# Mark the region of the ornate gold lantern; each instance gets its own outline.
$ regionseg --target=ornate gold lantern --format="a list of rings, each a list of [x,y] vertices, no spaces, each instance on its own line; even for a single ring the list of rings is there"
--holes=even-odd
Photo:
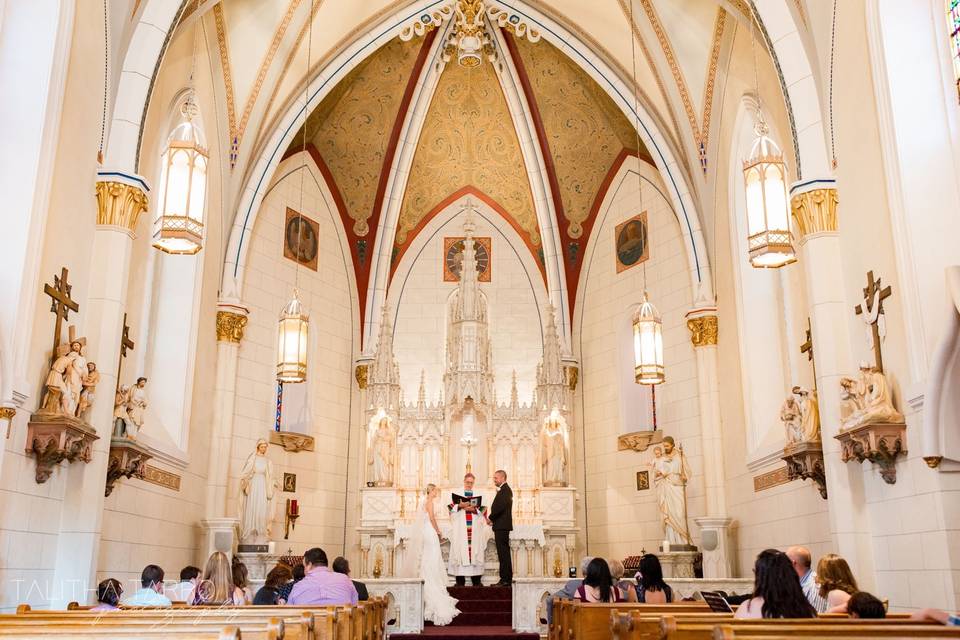
[[[307,367],[308,318],[295,290],[293,297],[282,310],[279,320],[278,341],[277,380],[284,383],[297,383],[306,381]]]
[[[790,214],[786,186],[786,169],[781,150],[768,135],[768,128],[761,118],[756,127],[757,138],[752,149],[750,159],[744,162],[743,172],[745,180],[749,259],[752,266],[758,268],[778,268],[796,261],[789,221]]]
[[[635,361],[635,381],[640,384],[655,385],[663,383],[665,379],[663,352],[662,323],[659,313],[653,304],[649,302],[645,291],[643,300],[633,317],[633,337]]]
[[[162,161],[161,187],[162,193],[155,223],[153,246],[162,251],[173,254],[195,254],[202,249],[207,166],[208,156],[199,129],[193,124],[197,109],[191,95],[181,107],[181,120],[171,133]]]

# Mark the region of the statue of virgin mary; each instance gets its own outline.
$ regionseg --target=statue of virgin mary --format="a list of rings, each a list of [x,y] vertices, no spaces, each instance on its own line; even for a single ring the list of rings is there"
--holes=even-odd
[[[240,518],[240,541],[246,543],[259,544],[267,541],[271,532],[272,512],[272,500],[275,490],[274,475],[271,461],[266,457],[267,441],[261,438],[257,442],[255,451],[248,456],[240,475],[241,494],[239,520]]]

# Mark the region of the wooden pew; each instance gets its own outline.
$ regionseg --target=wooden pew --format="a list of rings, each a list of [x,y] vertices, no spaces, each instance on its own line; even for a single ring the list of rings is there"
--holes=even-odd
[[[607,640],[610,636],[611,630],[610,626],[611,612],[615,610],[623,612],[636,611],[643,615],[655,617],[664,614],[682,615],[689,614],[711,614],[709,609],[704,602],[685,602],[666,604],[626,603],[584,603],[573,600],[554,600],[553,622],[549,634],[550,640]]]
[[[889,637],[894,638],[912,634],[916,637],[943,637],[936,634],[945,628],[937,625],[920,623],[908,619],[900,618],[885,620],[866,620],[834,618],[795,619],[777,620],[763,619],[741,620],[728,620],[721,623],[664,615],[660,622],[661,629],[660,640],[716,640],[715,631],[721,633],[720,638],[724,638],[724,634],[735,633],[737,638],[765,638],[782,636],[816,638],[837,635],[864,638],[877,637],[884,638]],[[960,629],[954,635],[946,636],[960,638]]]
[[[79,633],[110,633],[114,632],[147,633],[162,631],[170,633],[193,632],[218,633],[228,626],[237,630],[245,640],[290,640],[290,636],[285,636],[284,622],[277,618],[268,619],[232,620],[227,616],[202,617],[157,617],[129,616],[122,612],[111,612],[100,616],[78,616],[68,613],[61,617],[13,616],[0,619],[0,638],[20,633],[37,631],[57,636]]]
[[[79,640],[138,640],[142,638],[150,640],[241,640],[240,631],[235,627],[225,627],[219,630],[203,631],[154,629],[148,630],[109,629],[99,628],[95,629],[83,628],[55,631],[46,626],[17,629],[0,628],[0,638],[15,640],[46,640],[51,637],[75,638]]]

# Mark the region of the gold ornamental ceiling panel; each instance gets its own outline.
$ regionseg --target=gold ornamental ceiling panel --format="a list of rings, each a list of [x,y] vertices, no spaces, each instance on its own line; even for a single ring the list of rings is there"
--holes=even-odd
[[[354,223],[352,233],[363,238],[370,232],[368,221],[371,216],[389,139],[421,42],[405,42],[393,39],[355,68],[328,94],[307,119],[307,141],[313,144],[329,169],[343,198],[347,213]],[[299,151],[303,144],[303,131],[301,127],[287,151]]]
[[[396,245],[404,245],[426,216],[447,197],[464,187],[473,186],[495,201],[514,221],[532,248],[540,246],[540,236],[526,168],[512,118],[492,65],[482,64],[471,69],[452,63],[444,69],[428,110],[412,164],[397,227]]]
[[[588,219],[595,198],[608,172],[623,150],[637,152],[637,140],[634,128],[607,94],[569,58],[545,40],[534,44],[517,37],[516,44],[540,113],[547,142],[554,165],[567,224],[565,230],[570,238],[577,239],[582,235],[584,222]],[[649,157],[644,148],[640,153],[641,158]]]

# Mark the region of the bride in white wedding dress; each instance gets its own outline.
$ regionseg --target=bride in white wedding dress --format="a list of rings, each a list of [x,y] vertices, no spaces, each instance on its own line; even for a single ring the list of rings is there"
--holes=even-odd
[[[428,484],[425,491],[426,497],[424,504],[417,513],[407,545],[403,574],[407,577],[421,577],[424,582],[423,592],[424,620],[439,626],[448,625],[460,612],[456,606],[458,601],[447,593],[448,577],[440,546],[441,534],[435,518],[435,504],[440,491],[434,484]]]

